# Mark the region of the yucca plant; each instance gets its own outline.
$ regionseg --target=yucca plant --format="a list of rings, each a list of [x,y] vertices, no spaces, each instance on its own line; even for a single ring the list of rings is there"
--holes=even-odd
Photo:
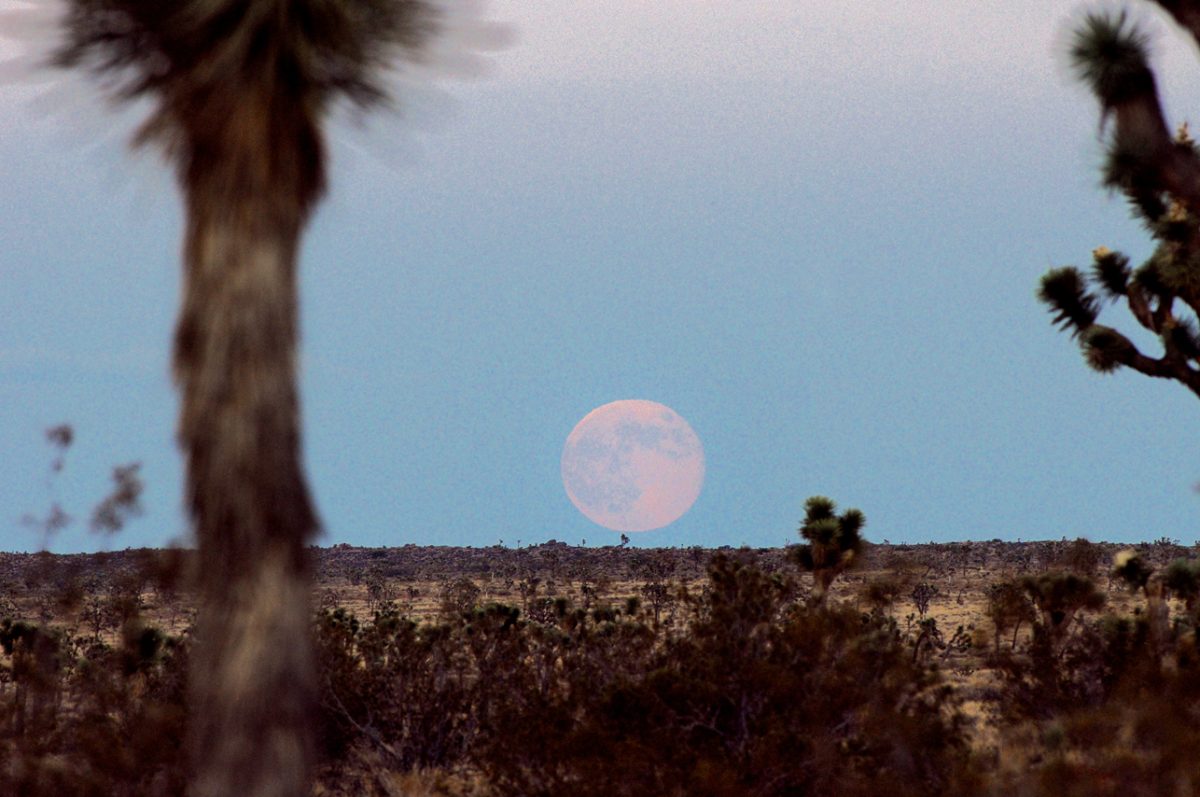
[[[860,531],[865,525],[865,516],[859,509],[848,509],[839,516],[836,512],[836,502],[824,496],[812,496],[805,502],[806,514],[798,533],[808,542],[795,548],[793,554],[794,561],[803,569],[812,572],[814,581],[812,601],[819,604],[823,601],[828,589],[837,576],[853,565],[864,544]]]
[[[1079,611],[1098,611],[1105,604],[1105,597],[1090,579],[1073,573],[1051,572],[1033,576],[1026,576],[1021,581],[1021,585],[1041,614],[1041,628],[1048,633],[1053,649],[1058,652]]]
[[[309,565],[305,551],[319,524],[303,472],[297,386],[297,255],[303,230],[326,185],[324,122],[331,108],[341,100],[367,107],[388,99],[382,77],[395,60],[415,57],[438,26],[438,17],[424,0],[66,0],[62,42],[53,60],[59,67],[84,69],[100,77],[119,99],[149,98],[154,103],[134,142],[159,146],[176,170],[186,212],[183,299],[174,339],[174,373],[183,399],[178,438],[186,458],[186,498],[195,528],[203,602],[191,666],[189,747],[194,768],[190,792],[197,797],[281,797],[308,794],[314,745],[311,736],[315,680],[309,630]]]
[[[1200,152],[1183,125],[1173,137],[1164,117],[1148,55],[1147,37],[1125,14],[1090,13],[1076,31],[1070,53],[1077,74],[1098,99],[1107,133],[1107,154],[1102,173],[1105,186],[1123,193],[1158,245],[1141,267],[1131,268],[1129,256],[1101,246],[1092,252],[1092,265],[1088,273],[1074,266],[1053,269],[1043,276],[1038,294],[1060,325],[1080,341],[1088,365],[1103,373],[1126,367],[1149,376],[1175,380],[1200,397],[1200,328],[1196,325],[1200,306]],[[1097,321],[1105,302],[1123,302],[1137,323],[1156,337],[1162,353],[1144,353],[1127,335]],[[1200,2],[1160,0],[1159,4],[1200,42]]]

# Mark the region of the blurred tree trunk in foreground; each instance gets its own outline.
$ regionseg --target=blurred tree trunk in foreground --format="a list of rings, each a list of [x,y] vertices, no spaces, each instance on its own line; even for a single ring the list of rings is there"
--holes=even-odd
[[[118,97],[150,96],[156,103],[135,141],[160,145],[176,169],[186,208],[183,300],[175,337],[174,372],[183,398],[178,438],[187,460],[186,493],[197,539],[202,602],[191,670],[191,793],[197,797],[297,797],[308,793],[314,750],[311,721],[316,686],[309,628],[310,573],[306,550],[319,525],[303,474],[297,381],[297,255],[303,230],[325,186],[325,158],[322,125],[332,102],[341,98],[366,106],[386,98],[379,78],[394,58],[413,55],[434,29],[435,18],[421,0],[69,0],[58,65],[89,69],[117,82]]]

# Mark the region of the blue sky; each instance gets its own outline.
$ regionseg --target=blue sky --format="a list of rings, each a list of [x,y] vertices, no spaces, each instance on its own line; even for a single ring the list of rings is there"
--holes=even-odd
[[[805,497],[821,493],[866,512],[870,540],[1037,539],[1066,537],[1118,540],[1198,537],[1200,405],[1180,386],[1131,374],[1095,375],[1033,297],[1038,277],[1051,266],[1084,262],[1099,243],[1144,258],[1150,246],[1120,200],[1098,190],[1098,117],[1092,100],[1070,78],[1061,53],[1078,4],[1028,1],[827,4],[665,0],[501,2],[481,12],[511,30],[511,44],[465,65],[427,68],[397,81],[403,112],[333,129],[332,192],[311,226],[302,257],[306,461],[330,544],[530,544],[550,539],[611,545],[619,537],[581,516],[562,490],[558,462],[567,433],[592,408],[620,398],[647,398],[673,407],[699,434],[708,460],[704,490],[693,509],[670,527],[633,536],[642,545],[776,545],[794,541]],[[57,75],[46,100],[21,84],[0,94],[0,549],[35,550],[39,541],[18,519],[58,501],[81,520],[53,543],[56,551],[154,545],[185,538],[168,345],[178,294],[179,203],[169,176],[152,154],[129,155],[121,144],[135,114],[109,114],[82,83]],[[1196,51],[1163,18],[1147,13],[1170,119],[1182,122],[1199,103]],[[113,540],[89,536],[82,521],[105,492],[111,466],[142,461],[146,512]],[[67,421],[78,431],[65,471],[50,485],[43,429]],[[464,32],[443,48],[451,57],[481,37]]]

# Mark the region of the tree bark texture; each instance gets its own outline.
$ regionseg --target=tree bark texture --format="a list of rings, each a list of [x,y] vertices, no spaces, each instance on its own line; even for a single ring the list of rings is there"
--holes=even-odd
[[[315,697],[315,673],[309,633],[310,579],[306,548],[318,525],[303,473],[297,380],[297,251],[307,207],[283,180],[281,195],[277,169],[247,160],[273,158],[261,148],[276,145],[269,136],[248,136],[232,118],[233,140],[198,143],[220,149],[259,143],[241,159],[224,153],[191,165],[196,171],[183,176],[188,211],[183,302],[175,339],[175,371],[182,395],[179,437],[187,462],[186,490],[199,550],[201,605],[190,669],[192,797],[295,797],[308,794],[313,755],[312,714]]]

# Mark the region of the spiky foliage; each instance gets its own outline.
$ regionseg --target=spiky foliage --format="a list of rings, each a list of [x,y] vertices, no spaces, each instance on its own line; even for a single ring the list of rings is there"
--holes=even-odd
[[[436,23],[429,5],[421,0],[186,0],[169,4],[150,0],[71,0],[65,24],[66,39],[55,58],[60,66],[85,68],[100,75],[120,98],[148,97],[156,103],[134,141],[161,144],[176,165],[186,189],[211,179],[227,192],[271,193],[279,211],[299,222],[324,189],[325,167],[320,122],[332,103],[342,98],[366,107],[389,99],[380,77],[397,57],[415,54]]]
[[[1044,625],[1056,638],[1066,633],[1077,613],[1082,610],[1095,611],[1104,606],[1105,598],[1090,579],[1073,573],[1052,572],[1023,578],[1021,584],[1042,615]]]
[[[1148,38],[1126,12],[1088,14],[1075,33],[1069,54],[1079,79],[1089,87],[1098,100],[1108,136],[1106,158],[1102,171],[1104,185],[1123,194],[1158,244],[1144,264],[1134,270],[1127,255],[1101,247],[1093,251],[1090,274],[1074,267],[1054,268],[1042,278],[1038,296],[1054,316],[1054,320],[1080,342],[1087,364],[1104,374],[1125,367],[1153,377],[1176,380],[1200,397],[1200,335],[1197,330],[1197,315],[1200,310],[1200,153],[1184,125],[1172,136],[1160,105],[1154,72],[1149,63]],[[1104,301],[1123,302],[1136,322],[1157,338],[1162,353],[1143,353],[1127,335],[1097,322]],[[1160,0],[1159,4],[1200,42],[1200,2]]]
[[[1189,612],[1194,612],[1200,597],[1200,560],[1180,558],[1172,561],[1166,568],[1163,575],[1163,585],[1171,594],[1184,602]]]
[[[187,210],[183,304],[175,335],[174,371],[184,399],[178,435],[187,460],[187,497],[200,553],[201,610],[191,686],[193,711],[190,744],[195,773],[191,794],[258,797],[308,794],[313,745],[311,727],[315,678],[308,636],[309,579],[306,547],[319,525],[302,469],[296,372],[297,309],[296,262],[302,230],[326,183],[322,123],[333,102],[343,98],[365,106],[385,99],[381,75],[397,56],[414,55],[435,22],[422,0],[70,0],[56,64],[96,72],[119,98],[147,97],[155,103],[135,142],[159,144],[175,166]]]
[[[808,542],[793,549],[793,560],[802,568],[813,573],[814,582],[813,599],[817,602],[822,601],[829,587],[837,576],[853,565],[864,544],[861,532],[866,522],[865,515],[858,509],[849,509],[838,516],[835,501],[823,496],[812,496],[805,502],[806,514],[799,531],[800,536]]]
[[[1143,590],[1146,586],[1150,577],[1154,572],[1154,568],[1148,565],[1138,553],[1132,549],[1126,549],[1117,553],[1114,557],[1112,575],[1125,584],[1130,590]]]
[[[1022,583],[1017,580],[1007,580],[992,584],[986,589],[987,600],[985,612],[994,625],[994,649],[999,654],[1001,647],[1001,637],[1011,628],[1012,634],[1009,649],[1015,649],[1018,635],[1023,624],[1034,622],[1037,616],[1033,606]]]
[[[1056,311],[1055,322],[1076,336],[1093,325],[1097,316],[1096,298],[1087,292],[1085,278],[1077,268],[1066,267],[1051,270],[1043,277],[1039,294],[1040,298]]]
[[[1123,11],[1114,16],[1089,13],[1075,35],[1070,52],[1072,63],[1078,75],[1101,100],[1108,107],[1134,99],[1148,91],[1154,91],[1154,76],[1147,66],[1147,36],[1129,21],[1127,13]]]

